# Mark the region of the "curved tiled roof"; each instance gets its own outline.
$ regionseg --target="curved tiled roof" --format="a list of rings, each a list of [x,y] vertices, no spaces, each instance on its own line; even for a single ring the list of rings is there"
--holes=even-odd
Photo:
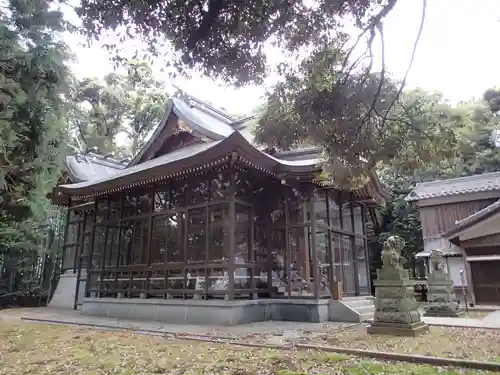
[[[238,149],[237,153],[240,160],[249,162],[252,166],[281,176],[294,175],[299,178],[321,171],[320,164],[324,161],[321,147],[309,147],[286,151],[280,151],[272,154],[264,152],[264,148],[253,144],[253,135],[249,125],[251,117],[236,119],[188,95],[183,95],[169,99],[164,117],[138,155],[126,165],[100,155],[92,154],[84,158],[73,155],[66,158],[68,170],[76,184],[62,185],[58,188],[60,193],[87,197],[113,190],[122,190],[128,186],[142,184],[146,181],[179,175],[178,169],[198,169],[215,158],[226,157]],[[193,131],[194,135],[200,139],[199,143],[189,145],[150,160],[163,140],[169,137],[169,117],[173,113]],[[388,199],[376,176],[372,176],[373,183],[359,190],[358,195],[374,197],[379,195],[383,201]]]
[[[179,119],[190,127],[195,134],[203,138],[207,138],[212,141],[221,140],[231,135],[233,132],[238,131],[251,143],[253,139],[253,135],[246,126],[251,118],[236,119],[196,99],[185,94],[182,94],[178,97],[174,97],[168,100],[166,110],[163,118],[143,148],[134,158],[130,163],[129,167],[138,164],[144,154],[150,147],[156,139],[164,130],[168,123],[168,119],[173,112]]]
[[[86,154],[78,154],[68,155],[66,158],[66,169],[70,177],[73,182],[78,182],[102,179],[104,178],[108,178],[115,175],[125,168],[126,164],[120,162],[114,159],[108,158],[104,156],[93,153],[88,153]]]
[[[415,188],[406,198],[407,201],[414,201],[465,194],[471,193],[493,191],[500,190],[500,172],[493,172],[470,176],[422,183],[418,184]]]
[[[193,169],[200,168],[218,158],[229,157],[233,151],[238,151],[238,157],[268,172],[290,174],[314,173],[320,170],[319,159],[305,160],[280,160],[257,149],[246,140],[238,131],[234,131],[231,135],[224,139],[219,141],[192,144],[139,164],[126,168],[111,176],[79,183],[59,186],[59,191],[66,194],[88,196],[115,189],[121,190],[130,185],[141,184],[145,181],[161,178]]]

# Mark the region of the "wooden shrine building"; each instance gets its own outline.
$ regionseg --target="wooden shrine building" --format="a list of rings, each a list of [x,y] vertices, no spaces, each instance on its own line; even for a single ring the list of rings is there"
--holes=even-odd
[[[315,178],[321,170],[321,151],[315,148],[270,153],[253,143],[251,132],[245,121],[233,118],[192,97],[183,94],[170,100],[164,118],[139,154],[128,163],[109,160],[101,156],[71,156],[67,164],[73,175],[72,183],[56,186],[53,196],[54,203],[68,207],[68,226],[66,231],[64,264],[68,274],[76,278],[69,290],[61,291],[58,298],[81,306],[84,314],[147,318],[171,322],[205,324],[234,324],[267,320],[323,321],[333,319],[330,304],[335,281],[342,281],[344,295],[365,296],[371,294],[365,224],[371,220],[374,206],[385,203],[387,197],[375,176],[365,187],[354,191],[339,191],[316,182]]]

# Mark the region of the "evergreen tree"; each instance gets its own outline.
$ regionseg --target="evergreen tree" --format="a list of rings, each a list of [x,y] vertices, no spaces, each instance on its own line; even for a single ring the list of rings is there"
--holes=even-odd
[[[41,227],[50,223],[54,212],[47,196],[58,180],[67,146],[67,109],[66,96],[70,75],[66,65],[69,57],[67,49],[61,41],[61,35],[66,26],[61,13],[50,0],[10,0],[0,10],[0,217],[0,250],[4,263],[9,259],[20,259],[38,250],[41,243]]]
[[[138,153],[143,145],[148,134],[160,121],[164,113],[167,97],[164,87],[164,83],[155,79],[151,69],[145,62],[131,60],[123,63],[120,71],[106,74],[102,82],[93,78],[86,78],[76,83],[73,92],[73,107],[71,111],[70,121],[73,133],[80,137],[87,148],[96,148],[101,153],[109,153],[130,157]],[[120,134],[122,142],[128,140],[127,144],[118,144]]]

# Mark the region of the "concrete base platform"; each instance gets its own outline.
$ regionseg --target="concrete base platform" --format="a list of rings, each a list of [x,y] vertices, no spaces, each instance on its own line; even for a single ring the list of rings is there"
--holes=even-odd
[[[173,300],[151,299],[125,299],[103,298],[84,298],[82,309],[82,315],[99,316],[117,318],[136,319],[156,321],[173,324],[213,325],[229,326],[268,321],[292,321],[317,323],[329,321],[329,300],[309,300],[305,299],[289,300],[274,299],[229,301],[217,300]]]
[[[368,334],[382,335],[405,336],[410,336],[414,337],[419,336],[428,332],[429,330],[429,326],[423,322],[408,324],[395,323],[391,323],[373,322],[367,329]]]
[[[457,318],[462,317],[466,314],[463,310],[426,310],[423,315],[423,316],[428,317],[448,317]]]

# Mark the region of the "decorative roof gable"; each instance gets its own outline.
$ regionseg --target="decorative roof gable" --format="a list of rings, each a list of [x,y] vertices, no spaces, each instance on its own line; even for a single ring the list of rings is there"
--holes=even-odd
[[[165,141],[177,131],[182,130],[192,134],[203,142],[219,141],[228,137],[235,131],[240,131],[244,136],[253,138],[252,134],[245,131],[246,125],[251,117],[237,119],[199,100],[184,93],[180,93],[168,101],[166,111],[159,125],[150,138],[141,150],[134,158],[127,167],[133,166],[153,158],[162,147]]]

